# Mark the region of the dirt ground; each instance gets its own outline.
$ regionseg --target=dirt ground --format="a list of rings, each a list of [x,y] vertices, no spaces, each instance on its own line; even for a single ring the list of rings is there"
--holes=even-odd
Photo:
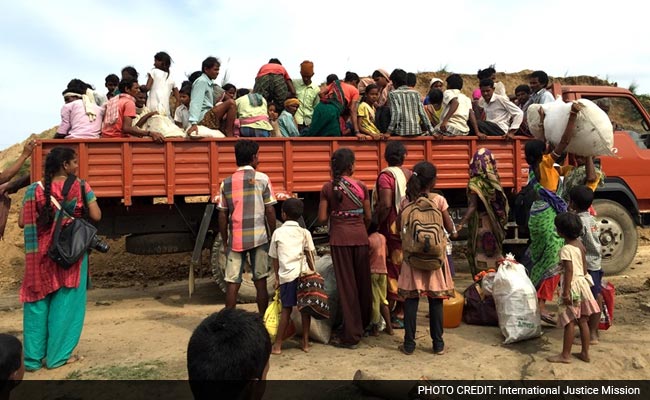
[[[297,341],[288,341],[281,356],[272,356],[268,379],[351,379],[358,368],[382,379],[416,379],[423,376],[433,379],[647,379],[650,367],[650,334],[647,329],[650,313],[650,245],[640,246],[634,264],[622,274],[608,278],[616,287],[615,325],[601,334],[601,343],[591,349],[592,364],[584,364],[576,359],[573,366],[547,363],[544,358],[559,351],[561,347],[562,329],[546,327],[541,338],[505,346],[501,344],[503,339],[498,328],[465,325],[444,331],[449,351],[445,356],[433,356],[427,330],[425,302],[421,302],[418,318],[418,348],[413,356],[405,356],[396,350],[404,331],[398,330],[396,335],[364,338],[358,350],[347,350],[316,343],[308,355],[299,350]],[[85,326],[76,352],[84,357],[83,361],[53,370],[42,370],[26,375],[26,379],[186,379],[186,346],[193,329],[203,318],[223,307],[224,297],[217,285],[208,278],[198,280],[196,293],[188,299],[187,281],[165,282],[186,276],[189,255],[181,255],[144,258],[125,255],[119,252],[110,257],[93,255],[92,266],[96,289],[89,291]],[[6,281],[0,293],[0,331],[22,336],[22,312],[15,285]],[[454,279],[460,291],[470,283],[470,274],[460,271]],[[19,262],[1,255],[5,280],[6,265]],[[255,305],[245,304],[239,306],[254,312]]]

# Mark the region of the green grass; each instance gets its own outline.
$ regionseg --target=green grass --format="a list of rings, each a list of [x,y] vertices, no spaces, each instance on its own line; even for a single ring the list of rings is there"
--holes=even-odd
[[[163,379],[163,371],[166,365],[163,361],[155,360],[153,361],[147,361],[136,364],[128,365],[111,365],[82,371],[76,370],[69,373],[65,378],[69,380],[158,380]]]

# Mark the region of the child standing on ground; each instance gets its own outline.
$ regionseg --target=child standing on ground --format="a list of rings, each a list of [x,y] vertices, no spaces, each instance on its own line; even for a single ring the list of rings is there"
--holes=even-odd
[[[587,271],[593,282],[591,289],[592,294],[598,303],[598,307],[602,310],[602,280],[603,272],[601,266],[601,245],[599,239],[599,228],[594,217],[589,213],[593,200],[594,194],[591,188],[585,185],[580,185],[572,188],[569,193],[569,208],[574,211],[581,221],[583,226],[580,237],[586,251],[585,255]],[[599,340],[598,326],[600,321],[600,313],[596,313],[589,316],[590,345],[598,344]]]
[[[369,251],[371,279],[372,293],[372,304],[371,323],[372,329],[371,334],[374,336],[379,336],[380,316],[386,321],[386,327],[385,331],[390,335],[394,334],[390,321],[391,321],[387,298],[387,277],[386,254],[387,245],[385,237],[377,231],[378,227],[377,221],[373,218],[368,229]]]
[[[282,311],[275,343],[272,348],[272,354],[281,354],[283,336],[288,324],[293,307],[297,306],[297,288],[300,275],[308,269],[314,271],[314,258],[307,255],[315,250],[311,235],[308,230],[300,227],[298,221],[302,215],[304,206],[300,199],[290,198],[285,201],[282,206],[282,217],[285,222],[282,226],[274,231],[271,241],[268,254],[273,260],[273,266],[275,273],[275,287],[280,289],[280,297],[282,304]],[[310,315],[306,313],[301,313],[303,335],[301,349],[305,352],[309,352],[309,341]]]
[[[562,271],[560,304],[558,324],[564,327],[563,345],[562,352],[556,356],[548,357],[547,361],[555,363],[571,363],[571,349],[573,344],[576,321],[579,327],[581,343],[581,352],[572,354],[584,362],[590,362],[589,354],[590,336],[588,321],[591,314],[599,314],[599,308],[591,292],[589,282],[585,277],[587,273],[584,247],[579,238],[583,228],[580,218],[576,214],[565,212],[556,216],[554,221],[559,236],[565,240],[565,244],[560,251],[560,255]]]
[[[165,52],[157,52],[154,57],[154,68],[149,72],[146,87],[149,92],[147,103],[147,107],[153,111],[158,111],[160,115],[172,116],[169,103],[170,94],[173,94],[176,100],[176,105],[180,104],[179,92],[170,74],[171,57]]]

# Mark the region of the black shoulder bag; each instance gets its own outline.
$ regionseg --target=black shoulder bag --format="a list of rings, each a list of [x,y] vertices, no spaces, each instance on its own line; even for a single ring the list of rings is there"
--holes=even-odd
[[[52,197],[52,201],[60,211],[57,217],[52,243],[48,251],[48,256],[62,268],[68,269],[77,263],[89,249],[97,233],[97,229],[91,224],[83,218],[75,218],[71,215]],[[63,201],[64,203],[73,183],[77,180],[75,175],[70,175],[66,180],[62,192]],[[81,194],[84,205],[84,214],[86,214],[86,201],[85,182],[81,179]],[[71,219],[70,223],[62,227],[62,222],[64,214]]]

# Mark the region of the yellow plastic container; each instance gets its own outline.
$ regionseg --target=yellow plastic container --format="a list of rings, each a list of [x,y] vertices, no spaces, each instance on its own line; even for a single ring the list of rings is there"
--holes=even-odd
[[[464,301],[464,296],[459,292],[455,290],[455,297],[443,300],[443,328],[455,328],[459,326],[461,322],[462,318],[463,309]]]

